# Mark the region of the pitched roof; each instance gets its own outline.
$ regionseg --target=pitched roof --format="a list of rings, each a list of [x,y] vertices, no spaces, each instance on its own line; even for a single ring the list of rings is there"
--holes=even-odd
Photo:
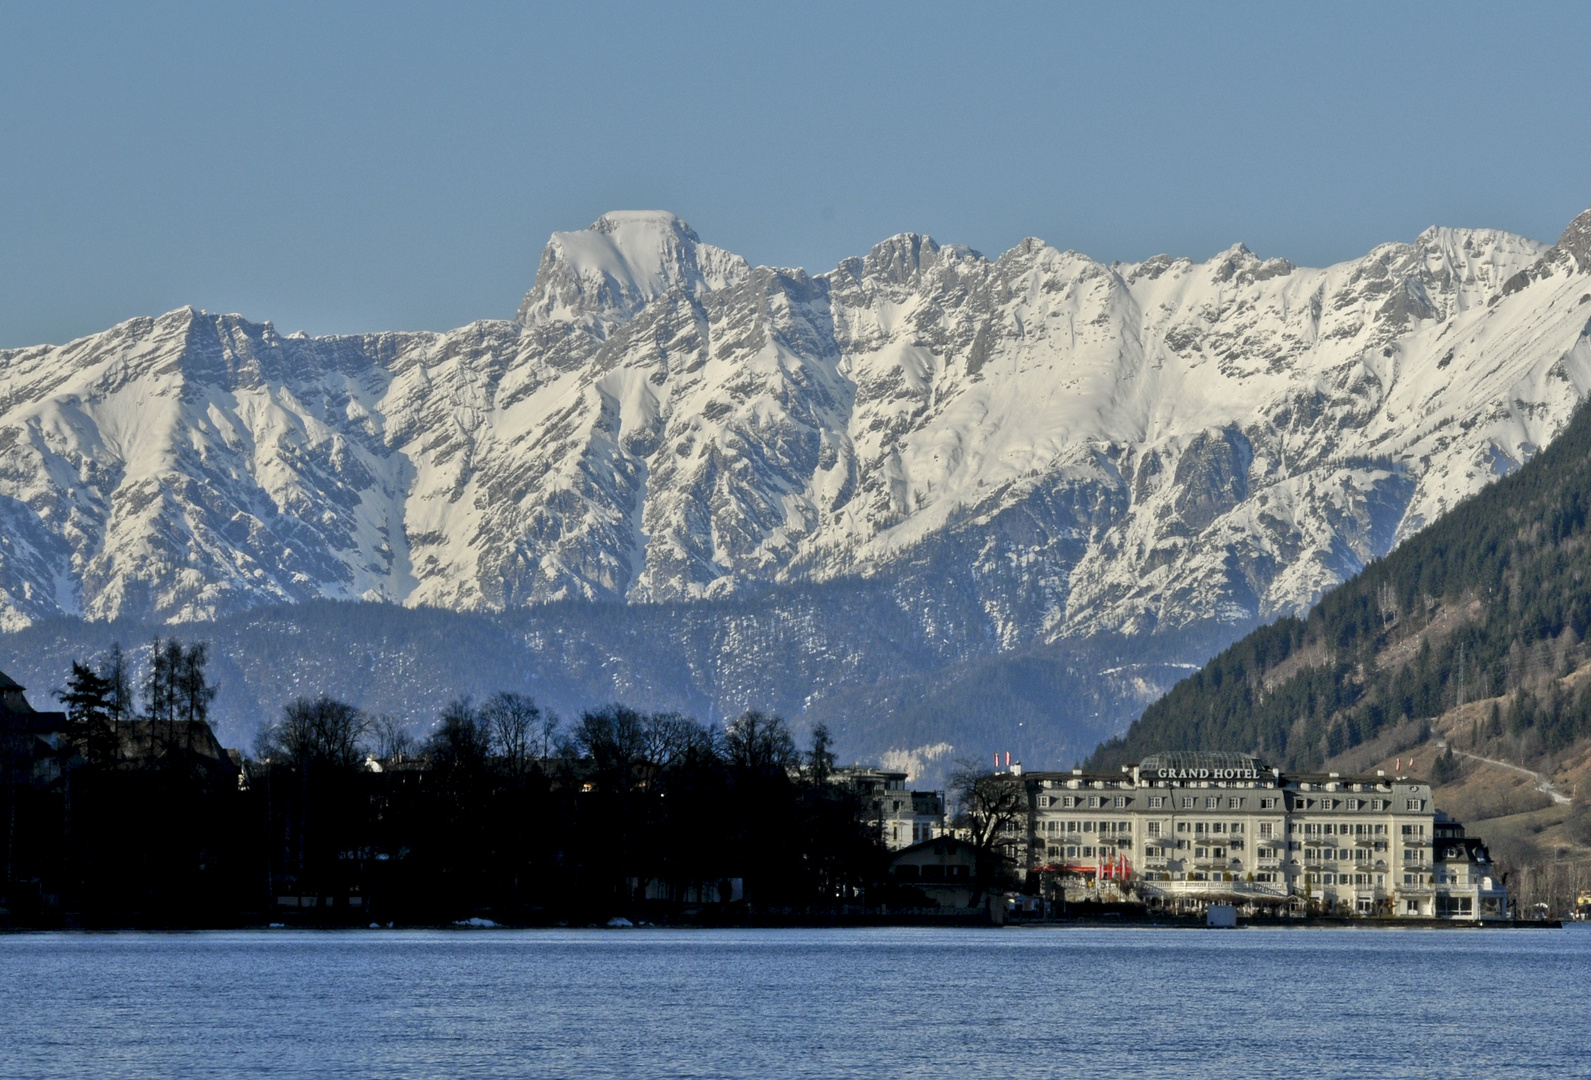
[[[0,691],[11,690],[21,691],[25,689],[9,677],[4,672],[0,672]]]

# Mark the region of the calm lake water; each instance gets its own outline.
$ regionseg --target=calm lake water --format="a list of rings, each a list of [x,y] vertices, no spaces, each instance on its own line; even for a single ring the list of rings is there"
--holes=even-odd
[[[1591,927],[1557,931],[1115,930],[1009,928],[1004,930],[668,931],[249,932],[172,935],[27,934],[0,937],[0,1077],[382,1077],[852,1077],[893,1080],[927,1077],[1541,1077],[1591,1075]]]

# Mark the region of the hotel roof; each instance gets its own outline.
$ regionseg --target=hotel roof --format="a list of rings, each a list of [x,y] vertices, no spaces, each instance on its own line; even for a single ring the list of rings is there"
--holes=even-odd
[[[1219,771],[1236,770],[1269,771],[1265,765],[1252,755],[1226,751],[1163,751],[1146,757],[1140,764],[1140,771],[1165,771],[1202,770]]]

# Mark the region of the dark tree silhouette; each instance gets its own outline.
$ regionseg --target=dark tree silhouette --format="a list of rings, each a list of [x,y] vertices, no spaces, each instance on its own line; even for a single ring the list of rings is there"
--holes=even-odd
[[[336,769],[356,769],[365,758],[364,740],[370,721],[360,710],[344,702],[322,696],[318,698],[298,698],[284,706],[282,717],[262,730],[257,740],[256,749],[263,759],[299,766],[326,766]]]

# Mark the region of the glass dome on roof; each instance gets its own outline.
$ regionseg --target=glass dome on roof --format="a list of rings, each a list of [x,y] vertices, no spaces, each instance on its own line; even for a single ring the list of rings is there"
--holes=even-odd
[[[1259,773],[1269,770],[1264,764],[1252,755],[1225,751],[1164,751],[1146,757],[1140,764],[1140,772],[1164,772],[1204,774],[1215,776],[1237,772]]]

